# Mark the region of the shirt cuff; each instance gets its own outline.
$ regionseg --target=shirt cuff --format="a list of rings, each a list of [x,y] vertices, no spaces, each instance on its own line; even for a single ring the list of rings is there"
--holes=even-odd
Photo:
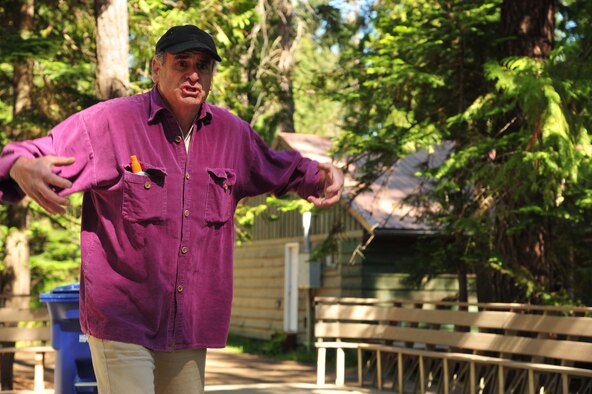
[[[318,198],[322,196],[324,186],[320,182],[320,172],[318,162],[314,160],[307,160],[307,166],[304,171],[304,179],[297,191],[297,194],[302,198],[306,199],[311,196],[317,197]]]
[[[25,194],[15,181],[10,176],[10,170],[17,159],[21,157],[34,157],[33,155],[27,152],[19,152],[15,150],[11,150],[7,151],[5,150],[0,157],[0,203],[17,203],[25,197]]]

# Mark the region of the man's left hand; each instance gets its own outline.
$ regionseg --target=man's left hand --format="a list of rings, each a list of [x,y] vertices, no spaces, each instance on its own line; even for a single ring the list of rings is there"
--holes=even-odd
[[[330,163],[319,163],[318,165],[320,173],[320,181],[323,185],[323,194],[320,198],[312,196],[306,199],[317,208],[327,208],[336,204],[341,197],[344,181],[344,176],[341,170]]]

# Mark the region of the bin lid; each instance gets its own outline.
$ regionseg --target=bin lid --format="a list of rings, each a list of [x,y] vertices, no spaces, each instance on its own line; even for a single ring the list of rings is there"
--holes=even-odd
[[[40,298],[41,302],[78,302],[79,300],[80,283],[75,283],[56,287],[49,293],[41,293]]]

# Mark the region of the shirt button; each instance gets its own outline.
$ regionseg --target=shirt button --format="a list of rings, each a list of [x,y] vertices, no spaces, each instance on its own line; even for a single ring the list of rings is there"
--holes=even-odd
[[[188,217],[190,215],[190,211],[189,210],[185,210],[183,214],[184,214],[185,217]]]
[[[176,136],[175,140],[178,144],[179,143],[182,141],[182,138],[179,134],[178,136]]]
[[[181,291],[182,293],[184,289],[182,285],[178,285],[177,288],[177,292],[181,293]]]
[[[191,177],[191,176],[189,172],[186,172],[185,177],[188,181]]]
[[[144,185],[145,189],[150,189],[151,187],[151,183],[150,181],[146,181]]]
[[[188,251],[188,247],[184,246],[181,248],[181,253],[184,254],[186,254]]]

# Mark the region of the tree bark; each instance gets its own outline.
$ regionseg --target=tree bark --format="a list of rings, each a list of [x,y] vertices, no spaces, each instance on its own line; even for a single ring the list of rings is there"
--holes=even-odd
[[[30,58],[25,58],[14,65],[14,95],[13,116],[16,117],[23,112],[31,109],[33,105],[33,73],[34,61]],[[18,5],[19,9],[18,14],[18,29],[22,38],[26,38],[31,35],[33,30],[34,6],[34,0],[22,0]]]
[[[128,23],[127,0],[95,0],[96,36],[96,91],[99,99],[104,100],[128,95],[129,80],[128,59]]]
[[[8,296],[3,307],[18,308],[28,308],[29,297],[22,297],[30,294],[30,276],[29,257],[30,251],[27,233],[28,225],[28,204],[24,202],[7,208],[7,224],[10,229],[5,241],[6,253],[3,263],[5,267],[0,276],[0,287],[2,294]],[[17,119],[24,113],[33,109],[33,81],[34,59],[26,57],[21,57],[14,63],[13,119]],[[34,0],[21,0],[16,2],[16,26],[22,39],[30,37],[33,33],[34,27]],[[13,373],[14,353],[6,353],[1,355],[1,377],[0,382],[2,390],[13,390]],[[10,347],[15,345],[13,341],[1,345]],[[9,138],[14,139],[17,135],[10,133]]]
[[[467,302],[469,301],[468,290],[468,275],[467,270],[465,266],[463,266],[459,271],[457,275],[459,286],[459,294],[458,301],[461,302]]]
[[[555,15],[557,7],[557,0],[504,0],[501,7],[501,28],[503,36],[509,38],[505,43],[503,49],[503,57],[516,56],[547,59],[554,44]],[[551,270],[546,257],[549,239],[547,229],[543,226],[534,225],[518,233],[512,233],[507,230],[518,224],[520,217],[509,215],[505,218],[498,218],[492,229],[491,245],[501,255],[505,269],[516,270],[520,267],[525,268],[540,285],[548,284]],[[535,298],[528,300],[524,290],[517,285],[512,277],[483,264],[478,270],[478,298],[480,302],[536,302]],[[526,125],[525,119],[519,108],[496,120],[500,125],[512,124],[505,132],[523,129]],[[518,205],[511,197],[504,200],[498,200],[495,204],[505,207],[505,211],[510,212]],[[539,131],[533,129],[534,139]]]
[[[30,294],[29,248],[26,232],[28,227],[28,209],[26,201],[20,204],[9,206],[7,210],[7,225],[11,228],[6,241],[6,256],[4,262],[5,269],[3,273],[1,287],[4,294]],[[16,120],[24,113],[32,108],[33,102],[33,58],[23,58],[14,65],[14,101],[13,116]],[[17,27],[22,38],[32,35],[34,26],[34,0],[20,0],[18,4]],[[15,307],[27,307],[22,300],[10,300],[6,306]],[[9,139],[15,139],[17,135],[9,135]]]
[[[557,7],[557,0],[504,0],[501,9],[502,32],[505,37],[512,37],[506,44],[506,55],[511,56],[525,56],[539,58],[547,58],[554,44],[554,39],[555,15]]]
[[[290,0],[278,0],[277,11],[279,19],[280,43],[281,50],[279,62],[280,87],[279,94],[279,98],[281,110],[280,117],[280,131],[287,132],[295,132],[294,119],[295,107],[293,91],[293,50],[294,32],[292,22],[292,17],[293,9]]]

